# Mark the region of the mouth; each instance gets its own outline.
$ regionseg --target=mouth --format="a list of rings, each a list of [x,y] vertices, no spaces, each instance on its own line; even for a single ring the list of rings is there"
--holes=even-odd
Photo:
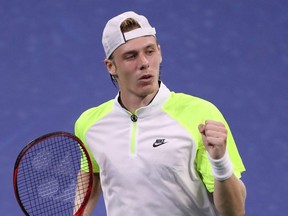
[[[140,81],[149,81],[154,77],[152,75],[146,74],[148,75],[144,75],[139,78]]]

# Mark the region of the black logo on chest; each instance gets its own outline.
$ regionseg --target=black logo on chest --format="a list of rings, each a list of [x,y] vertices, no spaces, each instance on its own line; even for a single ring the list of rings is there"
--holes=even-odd
[[[155,139],[157,140],[153,143],[153,147],[157,147],[167,143],[165,140],[166,139]]]

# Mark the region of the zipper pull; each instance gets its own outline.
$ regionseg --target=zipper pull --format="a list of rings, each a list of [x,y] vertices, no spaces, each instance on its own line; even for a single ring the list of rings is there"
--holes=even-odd
[[[135,114],[132,114],[130,117],[131,121],[133,122],[137,122],[138,118]]]

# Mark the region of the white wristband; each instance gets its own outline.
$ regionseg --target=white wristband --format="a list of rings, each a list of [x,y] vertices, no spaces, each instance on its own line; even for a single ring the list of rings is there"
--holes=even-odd
[[[223,157],[219,159],[215,159],[211,158],[208,152],[206,152],[208,156],[208,158],[211,164],[213,174],[215,179],[219,181],[223,181],[229,178],[233,175],[233,165],[230,160],[227,150],[226,151]]]

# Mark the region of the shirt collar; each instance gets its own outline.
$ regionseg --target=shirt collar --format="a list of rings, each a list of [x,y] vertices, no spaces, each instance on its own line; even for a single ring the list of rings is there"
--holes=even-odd
[[[159,81],[159,86],[160,84],[159,90],[156,95],[153,99],[147,106],[137,109],[136,114],[137,115],[142,115],[145,113],[149,114],[148,113],[157,109],[161,108],[169,97],[170,97],[170,91],[163,82]],[[120,92],[119,91],[115,98],[115,104],[117,107],[121,107],[123,109],[127,110],[119,101]]]

